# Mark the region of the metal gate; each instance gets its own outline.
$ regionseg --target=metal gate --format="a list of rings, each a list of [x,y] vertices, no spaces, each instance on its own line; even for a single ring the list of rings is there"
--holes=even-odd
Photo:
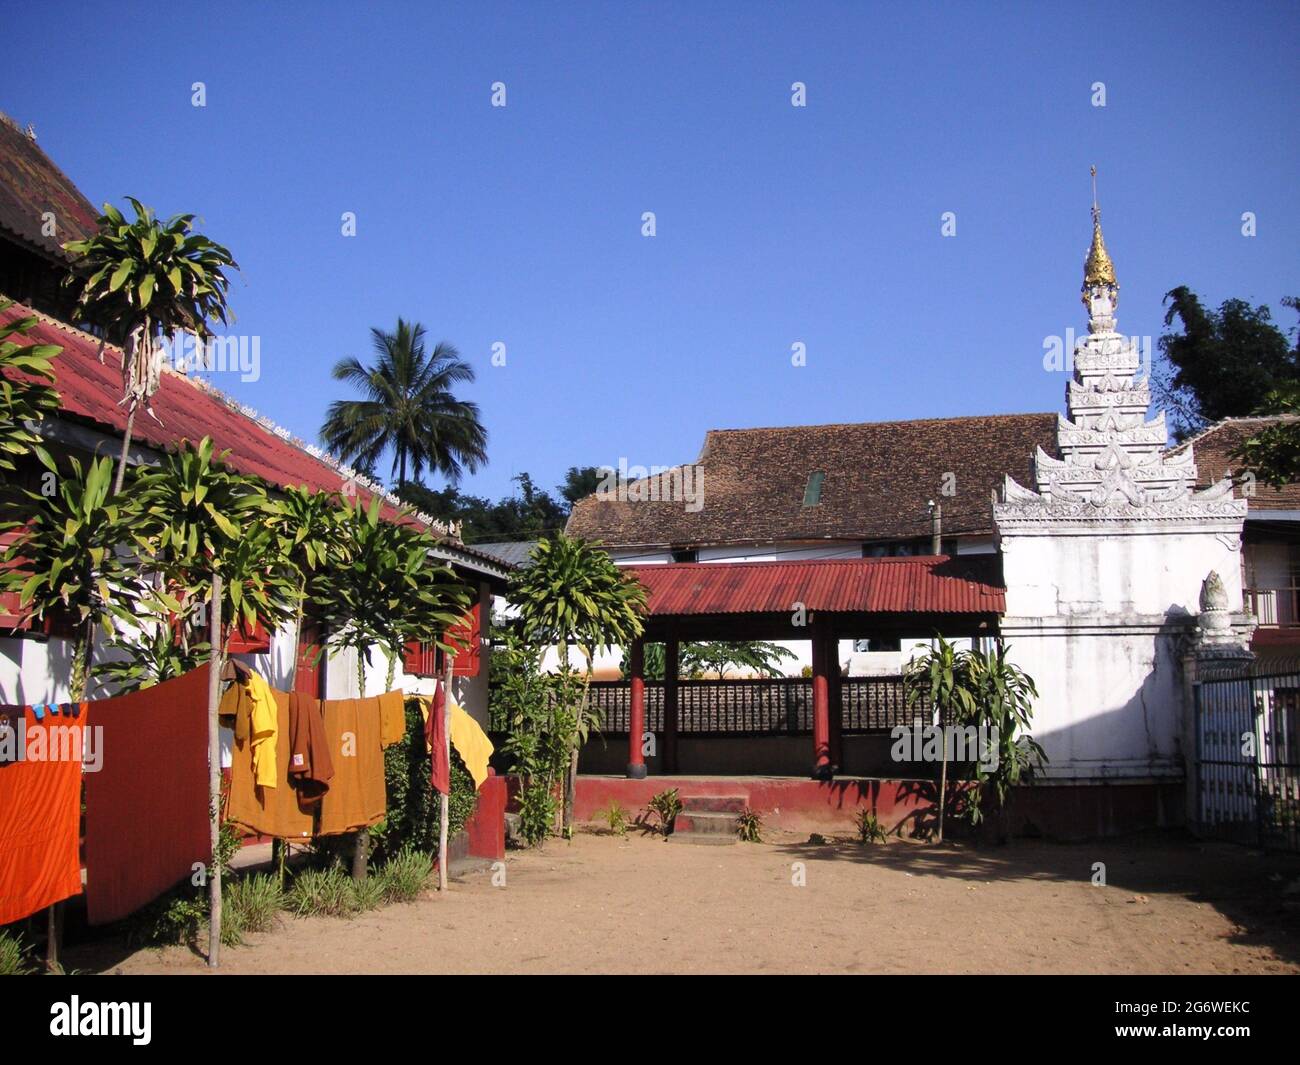
[[[1195,685],[1197,820],[1200,833],[1267,847],[1300,850],[1300,666],[1292,662],[1255,662],[1246,670],[1207,676]]]

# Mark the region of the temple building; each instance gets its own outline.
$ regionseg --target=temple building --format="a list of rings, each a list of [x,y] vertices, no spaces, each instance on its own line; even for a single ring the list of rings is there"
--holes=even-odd
[[[1094,196],[1091,244],[1084,263],[1082,294],[1089,330],[1076,346],[1063,412],[897,422],[711,431],[692,471],[703,505],[684,507],[669,489],[587,497],[575,506],[567,531],[601,542],[648,587],[650,615],[643,644],[664,643],[664,679],[648,676],[644,647],[627,649],[627,680],[592,685],[606,714],[608,743],[584,753],[583,772],[627,775],[794,774],[801,760],[815,779],[888,782],[903,775],[882,741],[892,726],[912,721],[899,676],[903,662],[937,634],[985,646],[1000,642],[1037,684],[1032,732],[1050,760],[1033,802],[1044,823],[1083,833],[1184,822],[1192,807],[1186,787],[1198,749],[1192,685],[1206,670],[1249,660],[1262,602],[1276,631],[1295,616],[1285,588],[1255,589],[1243,542],[1262,566],[1293,557],[1300,507],[1290,490],[1241,498],[1235,490],[1230,455],[1241,428],[1225,422],[1192,441],[1170,447],[1163,412],[1153,414],[1137,344],[1116,329],[1119,285]],[[675,665],[686,641],[770,639],[799,650],[807,676],[760,680],[679,679]],[[594,802],[608,790],[593,779],[587,789]],[[1205,471],[1198,471],[1196,452],[1211,452]]]

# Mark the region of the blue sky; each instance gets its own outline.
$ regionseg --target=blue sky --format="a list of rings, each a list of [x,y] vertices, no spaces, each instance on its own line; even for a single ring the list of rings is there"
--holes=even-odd
[[[1213,304],[1231,295],[1270,304],[1288,329],[1296,318],[1277,301],[1300,290],[1297,10],[1294,4],[909,5],[720,3],[328,4],[241,5],[23,4],[8,0],[6,37],[30,42],[29,62],[0,74],[0,110],[36,127],[40,144],[96,204],[135,195],[163,214],[197,211],[204,232],[231,247],[242,268],[233,285],[234,331],[261,337],[262,379],[216,382],[303,437],[314,440],[326,405],[344,392],[327,374],[340,356],[368,354],[368,330],[408,316],[457,346],[480,375],[464,394],[480,403],[490,435],[490,465],[462,486],[496,498],[523,469],[549,487],[573,464],[672,464],[695,458],[706,429],[1060,409],[1065,378],[1043,370],[1044,337],[1086,328],[1078,293],[1090,233],[1088,165],[1098,165],[1104,230],[1121,282],[1120,329],[1158,337],[1164,291],[1184,282]],[[357,236],[340,235],[342,212],[356,212]],[[207,107],[190,106],[193,82],[206,83]],[[807,107],[790,106],[793,82],[807,85]],[[940,236],[944,211],[956,212],[957,236]],[[507,107],[491,107],[491,85],[505,82]],[[641,236],[644,211],[656,213],[657,236]],[[1241,235],[1244,211],[1256,213],[1257,236]],[[506,366],[489,363],[495,342],[505,344]],[[791,366],[792,345],[802,342],[808,364]],[[1105,83],[1106,107],[1093,106],[1093,83]]]

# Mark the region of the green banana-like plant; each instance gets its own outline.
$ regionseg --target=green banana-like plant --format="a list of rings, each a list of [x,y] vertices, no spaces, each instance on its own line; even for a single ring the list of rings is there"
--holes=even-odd
[[[36,316],[28,316],[0,325],[0,482],[16,470],[15,459],[31,454],[53,471],[53,464],[33,426],[59,407],[59,395],[52,386],[55,381],[52,360],[63,350],[59,344],[24,344],[17,342],[36,325]],[[12,306],[13,300],[0,300],[0,312]]]
[[[131,605],[141,591],[138,572],[130,563],[130,552],[140,520],[138,501],[133,490],[120,496],[111,496],[112,462],[106,456],[83,466],[77,458],[69,458],[67,470],[56,472],[52,495],[23,490],[24,501],[18,510],[20,531],[0,562],[0,588],[18,591],[23,614],[41,620],[60,612],[75,624],[70,693],[72,700],[83,699],[92,674],[93,627],[99,624],[107,635],[113,632],[113,618],[134,625]]]

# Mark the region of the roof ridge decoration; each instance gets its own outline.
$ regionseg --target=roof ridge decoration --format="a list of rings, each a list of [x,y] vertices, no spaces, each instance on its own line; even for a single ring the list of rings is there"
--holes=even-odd
[[[1089,314],[1089,333],[1075,345],[1073,377],[1065,389],[1066,415],[1058,416],[1057,443],[1061,459],[1054,458],[1039,448],[1035,457],[1035,488],[1025,488],[1008,475],[1003,483],[1002,500],[993,505],[998,530],[1026,529],[1045,524],[1077,525],[1141,519],[1185,523],[1235,524],[1238,530],[1248,504],[1234,497],[1230,477],[1196,492],[1197,471],[1190,442],[1168,451],[1164,411],[1147,420],[1151,398],[1148,378],[1137,379],[1142,360],[1136,342],[1117,331],[1114,311],[1119,293],[1113,264],[1102,243],[1094,184],[1093,243],[1086,262],[1083,295]]]

